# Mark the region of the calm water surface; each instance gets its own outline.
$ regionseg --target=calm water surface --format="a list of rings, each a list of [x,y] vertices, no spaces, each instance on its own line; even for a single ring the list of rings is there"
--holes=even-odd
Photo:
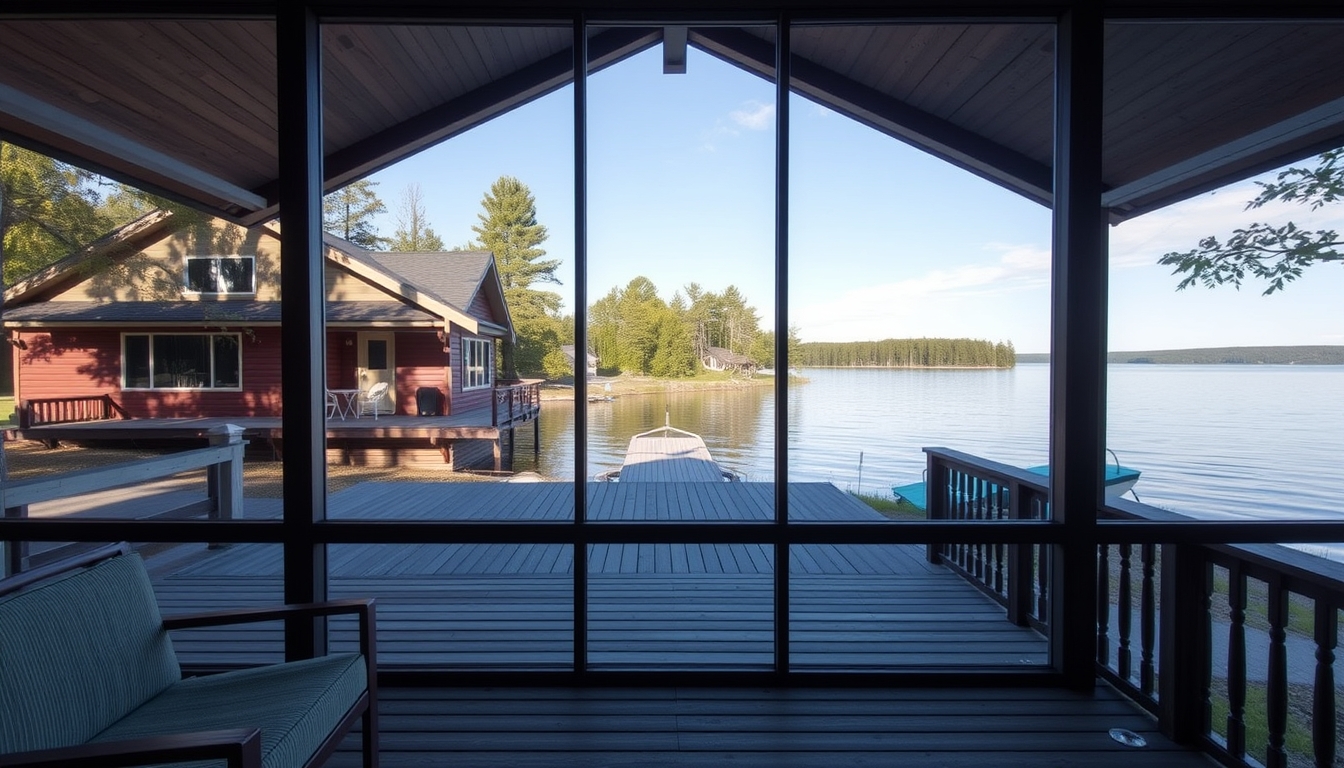
[[[1143,471],[1136,489],[1143,502],[1197,516],[1249,518],[1344,517],[1344,366],[1183,366],[1130,364],[1109,366],[1108,444],[1124,464]],[[1016,465],[1042,464],[1047,461],[1049,369],[1045,364],[1023,364],[1012,370],[922,370],[806,369],[806,383],[791,387],[789,398],[788,473],[791,481],[829,481],[844,489],[889,495],[891,485],[919,480],[925,464],[923,446],[941,446]],[[756,481],[774,480],[774,389],[762,388],[641,396],[589,404],[588,475],[619,466],[631,435],[662,425],[667,408],[673,425],[702,435],[716,460]],[[550,401],[543,406],[541,455],[533,461],[530,431],[520,438],[514,466],[559,479],[573,478],[573,405]]]

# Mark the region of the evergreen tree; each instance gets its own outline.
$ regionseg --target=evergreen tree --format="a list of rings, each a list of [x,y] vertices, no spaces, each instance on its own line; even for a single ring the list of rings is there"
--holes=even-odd
[[[403,252],[434,252],[446,250],[440,237],[429,227],[422,194],[418,184],[409,184],[405,189],[396,214],[398,227],[389,243],[389,250]]]
[[[560,283],[555,273],[561,261],[542,259],[546,252],[540,246],[548,237],[546,227],[537,222],[535,199],[527,186],[513,176],[501,176],[482,198],[483,212],[478,213],[479,224],[472,227],[481,246],[493,252],[502,285],[518,334],[517,347],[505,343],[501,352],[505,378],[515,377],[518,370],[541,371],[545,356],[559,347],[558,334],[560,297],[556,293],[533,288],[534,283]]]
[[[373,217],[386,211],[386,206],[373,189],[378,183],[366,179],[354,182],[325,196],[323,202],[323,228],[328,232],[369,250],[377,250],[390,241],[378,235]]]

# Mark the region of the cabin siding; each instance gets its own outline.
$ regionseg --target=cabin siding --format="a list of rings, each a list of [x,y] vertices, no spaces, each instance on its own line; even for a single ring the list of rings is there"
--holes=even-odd
[[[324,273],[324,281],[327,301],[346,301],[396,303],[400,300],[384,290],[326,261]]]
[[[491,387],[467,390],[462,390],[462,384],[466,379],[464,372],[465,357],[462,342],[464,338],[472,339],[483,338],[464,333],[459,326],[453,325],[450,337],[452,377],[452,403],[454,409],[459,411],[486,408],[492,406],[493,391]]]
[[[397,413],[418,414],[416,392],[421,387],[432,387],[438,390],[443,399],[445,384],[445,368],[448,362],[443,346],[436,333],[428,332],[414,333],[396,333],[396,393]]]
[[[280,334],[278,328],[259,328],[241,335],[241,391],[215,390],[122,390],[122,333],[157,333],[174,332],[160,328],[89,329],[75,329],[20,333],[28,349],[21,353],[20,376],[16,389],[19,398],[28,399],[109,394],[134,418],[217,416],[280,416],[282,411]]]
[[[357,363],[358,351],[357,342],[358,334],[353,331],[328,331],[326,337],[327,348],[326,369],[326,386],[330,389],[348,389],[357,388]]]
[[[272,233],[262,225],[246,228],[220,221],[183,229],[148,246],[115,269],[110,276],[100,275],[79,282],[51,296],[50,301],[195,301],[226,302],[230,299],[211,294],[203,296],[185,292],[185,256],[253,256],[256,294],[236,294],[239,300],[276,301],[280,299],[280,268],[279,243]]]
[[[468,308],[467,313],[474,318],[497,324],[503,324],[502,319],[496,317],[493,308],[484,290],[477,292]]]

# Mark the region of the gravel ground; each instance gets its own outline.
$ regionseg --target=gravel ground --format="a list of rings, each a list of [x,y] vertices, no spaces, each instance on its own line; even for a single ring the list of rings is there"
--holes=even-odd
[[[34,441],[16,441],[3,444],[9,479],[24,479],[137,460],[172,453],[169,449],[158,450],[154,449],[83,447],[65,445],[52,449]],[[434,469],[378,468],[341,466],[328,466],[328,493],[334,493],[361,482],[486,482],[495,480],[488,476]],[[244,465],[244,487],[246,496],[258,498],[278,498],[282,496],[283,462],[248,459]]]

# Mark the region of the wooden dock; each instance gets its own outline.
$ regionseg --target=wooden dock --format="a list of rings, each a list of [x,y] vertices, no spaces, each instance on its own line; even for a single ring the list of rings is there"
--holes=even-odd
[[[619,475],[619,482],[721,482],[727,477],[715,461],[701,437],[670,426],[632,436]]]

